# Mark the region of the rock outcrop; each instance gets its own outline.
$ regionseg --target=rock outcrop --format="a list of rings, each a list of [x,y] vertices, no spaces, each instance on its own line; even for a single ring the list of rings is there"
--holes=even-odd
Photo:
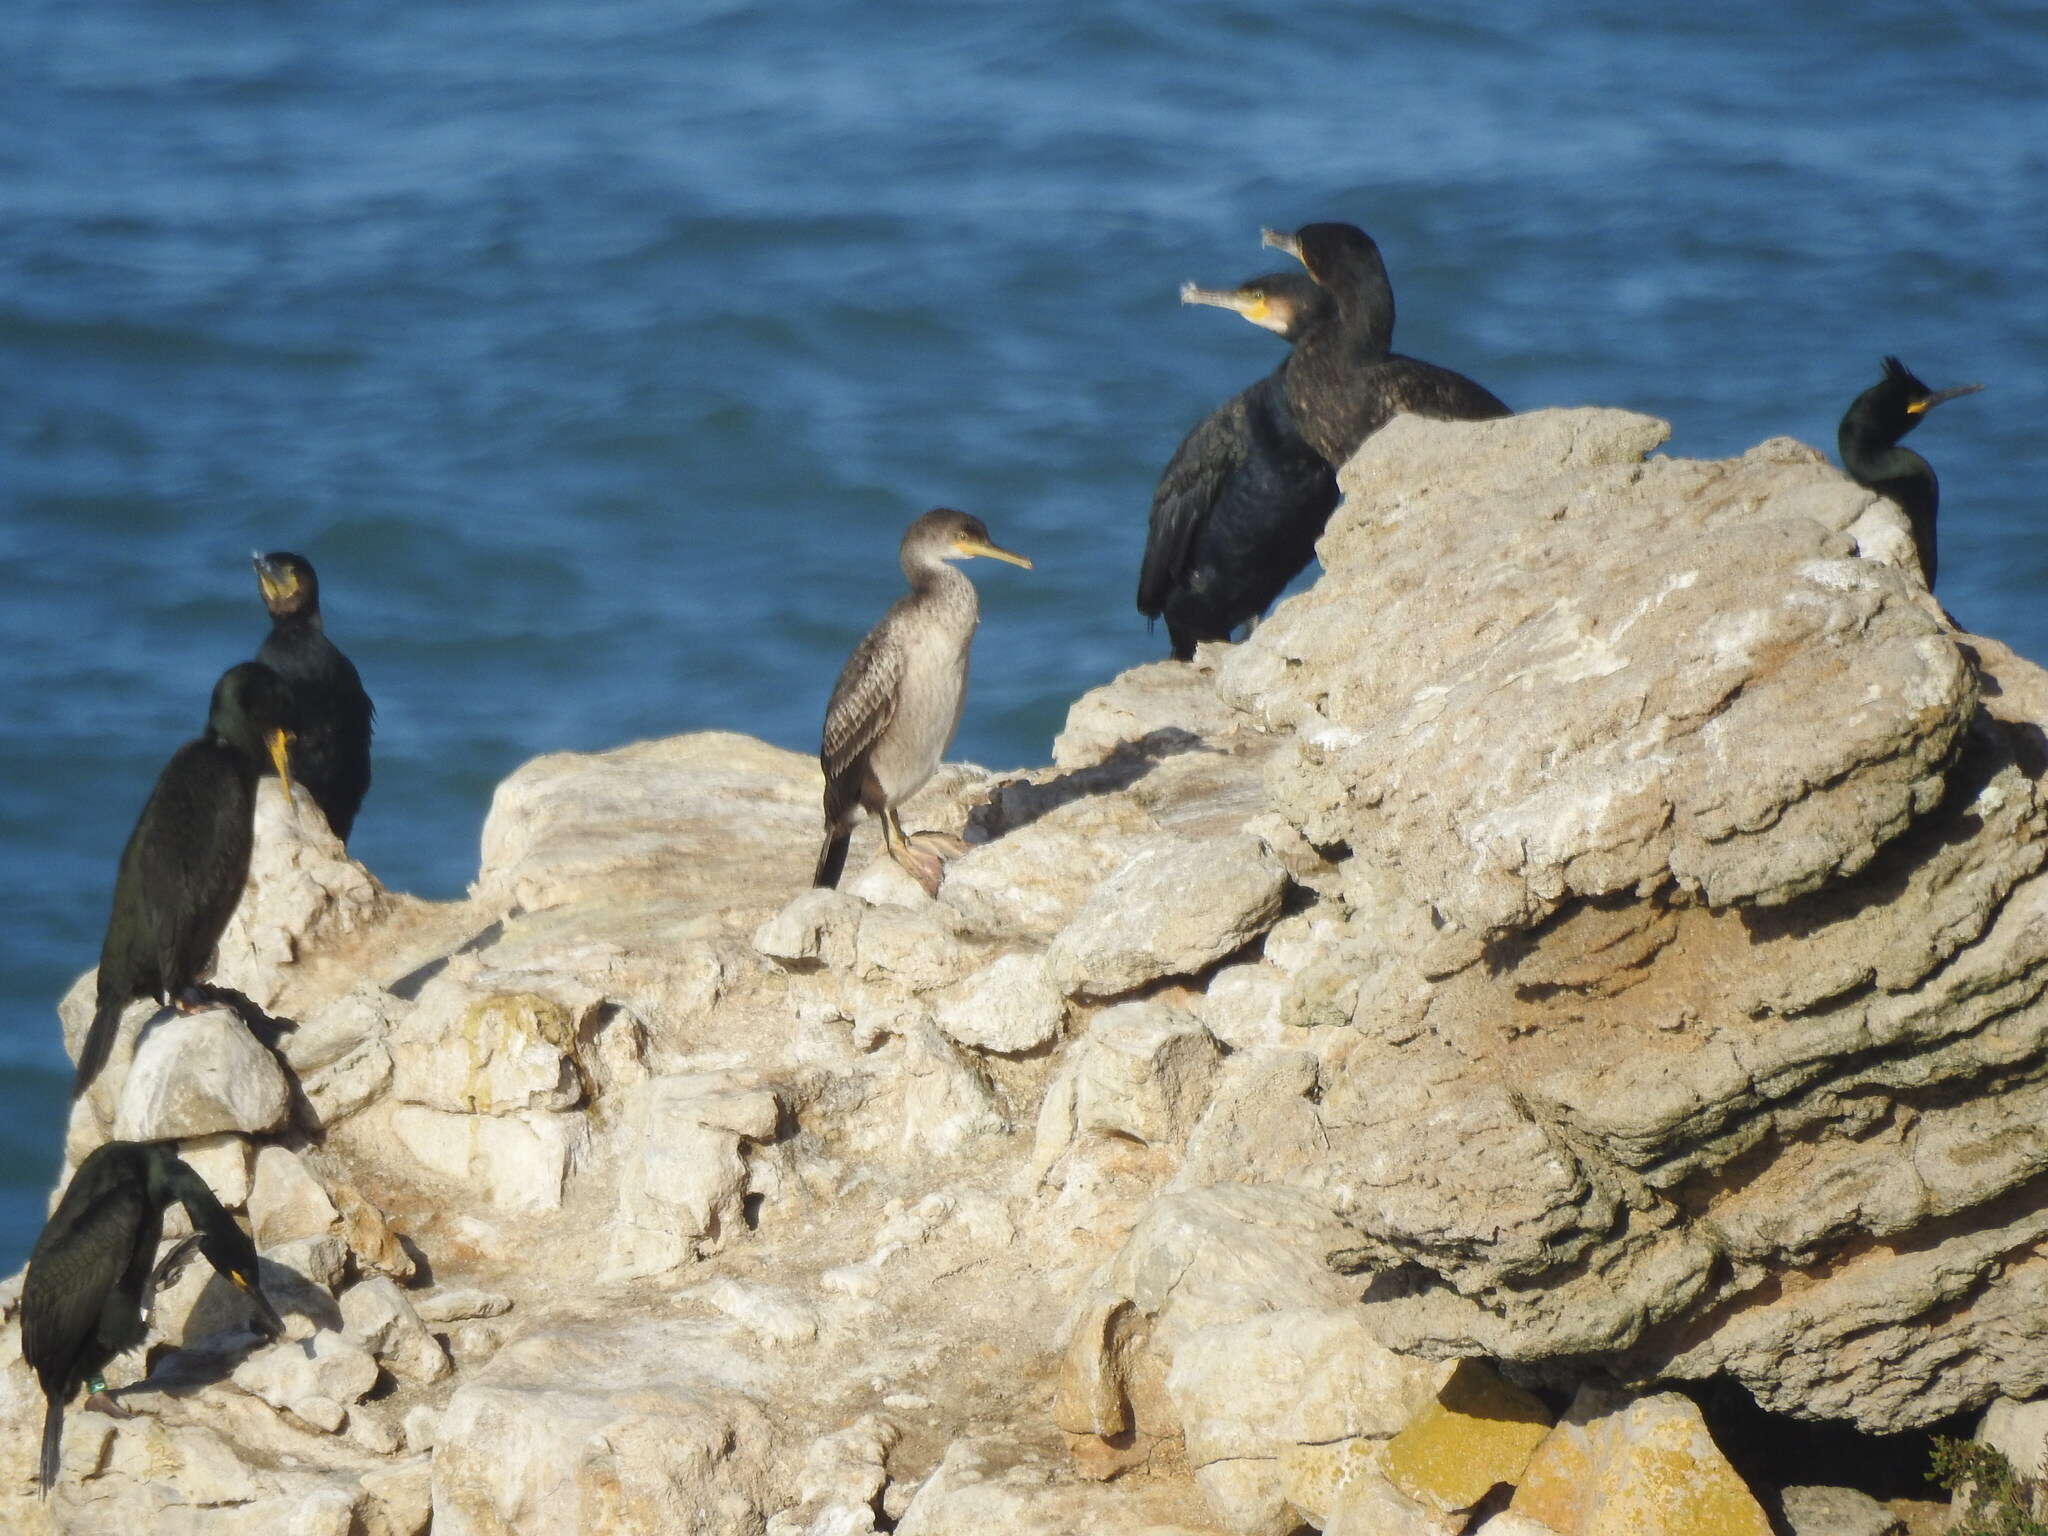
[[[2048,1392],[2048,809],[2048,673],[1951,624],[1923,588],[1902,515],[1788,440],[1718,464],[1655,458],[1660,422],[1584,410],[1461,425],[1397,419],[1347,465],[1318,580],[1238,645],[1135,670],[1076,702],[1048,768],[1007,777],[949,768],[905,814],[968,841],[932,901],[859,834],[844,891],[809,890],[820,783],[812,760],[720,733],[538,759],[499,787],[470,899],[434,905],[389,893],[267,786],[250,893],[223,943],[217,979],[295,1025],[272,1054],[225,1011],[151,1023],[140,1006],[69,1132],[72,1161],[110,1134],[172,1138],[253,1230],[290,1337],[264,1345],[202,1263],[160,1293],[152,1327],[177,1349],[118,1363],[131,1421],[73,1409],[60,1488],[45,1505],[31,1491],[38,1398],[0,1300],[0,1523],[10,1529],[316,1532],[1097,1533],[1101,1536],[1483,1531],[1498,1536],[1766,1531],[1769,1510],[1849,1508],[1852,1496],[1746,1487],[1683,1387],[1731,1382],[1768,1410],[1889,1432]],[[86,977],[61,1007],[74,1043],[90,1010]]]

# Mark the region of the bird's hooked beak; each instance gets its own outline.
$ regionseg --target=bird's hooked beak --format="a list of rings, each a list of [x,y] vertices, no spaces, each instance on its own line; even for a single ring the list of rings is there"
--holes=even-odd
[[[241,1270],[230,1270],[227,1277],[255,1306],[260,1323],[271,1337],[281,1337],[285,1331],[284,1323],[251,1275]]]
[[[289,746],[292,739],[291,733],[281,728],[274,728],[266,734],[265,741],[269,756],[282,785],[288,806],[295,807],[289,765]]]
[[[1299,260],[1303,260],[1298,239],[1295,233],[1267,228],[1261,228],[1261,246],[1276,248]]]
[[[252,552],[252,565],[258,577],[260,590],[266,606],[274,610],[294,597],[298,589],[298,580],[293,572],[272,562],[260,553]]]
[[[1940,403],[1980,391],[1984,386],[1980,383],[1971,383],[1937,391],[1908,403],[1905,409],[1909,415],[1920,415]]]
[[[1030,559],[985,541],[964,537],[955,541],[954,550],[964,556],[980,556],[994,558],[1027,569],[1034,568]]]
[[[1204,305],[1229,309],[1255,324],[1272,328],[1274,319],[1271,303],[1265,294],[1252,295],[1239,290],[1218,290],[1202,288],[1191,281],[1183,284],[1180,291],[1181,303],[1191,305]]]

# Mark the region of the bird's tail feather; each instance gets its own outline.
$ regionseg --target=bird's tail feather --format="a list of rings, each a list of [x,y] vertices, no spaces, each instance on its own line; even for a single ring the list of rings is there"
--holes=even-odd
[[[81,1048],[70,1096],[75,1100],[85,1092],[109,1058],[126,1000],[109,999],[100,1002]]]
[[[47,1399],[42,1439],[39,1477],[41,1497],[46,1498],[55,1485],[59,1474],[63,1404],[62,1397],[52,1396]]]
[[[843,872],[849,847],[851,828],[841,825],[833,825],[828,828],[815,870],[813,883],[815,887],[836,888]]]

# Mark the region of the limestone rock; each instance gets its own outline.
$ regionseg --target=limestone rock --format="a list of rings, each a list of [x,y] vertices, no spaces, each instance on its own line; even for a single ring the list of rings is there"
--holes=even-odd
[[[575,1043],[575,1021],[569,1010],[551,999],[532,993],[478,995],[459,977],[445,973],[426,984],[415,1008],[390,1042],[394,1095],[404,1102],[460,1113],[500,1115],[522,1110],[561,1111],[575,1107],[583,1093],[571,1056]]]
[[[976,929],[1008,938],[1044,942],[1062,929],[1095,886],[1159,828],[1151,814],[1123,798],[1061,797],[1055,792],[1027,785],[999,789],[986,820],[1002,833],[949,863],[939,898]],[[1026,807],[1012,803],[1027,798],[1040,802]]]
[[[1207,1531],[1171,1520],[1165,1502],[1135,1486],[1096,1484],[1074,1478],[1051,1457],[998,1437],[956,1440],[907,1507],[897,1527],[898,1536],[985,1536],[996,1531],[1011,1536],[1067,1536],[1086,1531],[1092,1536],[1211,1536]]]
[[[363,1475],[361,1485],[364,1497],[363,1517],[366,1536],[422,1536],[432,1520],[432,1475],[430,1458],[417,1454],[393,1467],[372,1469]]]
[[[234,1133],[218,1133],[182,1141],[177,1154],[204,1179],[224,1206],[232,1210],[244,1206],[250,1197],[253,1147],[245,1137]]]
[[[141,1037],[123,1085],[112,1131],[116,1139],[149,1141],[202,1137],[226,1132],[263,1133],[283,1125],[288,1111],[288,1089],[276,1060],[228,1009],[211,1009],[191,1015],[167,1014]]]
[[[1276,613],[1220,670],[1223,695],[1299,733],[1301,753],[1272,785],[1309,840],[1399,867],[1411,891],[1473,940],[1538,921],[1567,899],[1672,885],[1713,902],[1782,902],[1856,869],[1941,796],[1942,774],[1976,699],[1972,670],[1901,574],[1854,556],[1843,533],[1871,500],[1813,454],[1794,461],[1771,452],[1717,464],[1640,458],[1666,431],[1661,423],[1606,412],[1596,442],[1590,413],[1537,412],[1474,428],[1409,418],[1372,437],[1343,473],[1348,496],[1322,541],[1326,579]],[[1511,709],[1513,731],[1482,727]]]
[[[1106,1474],[1149,1457],[1152,1446],[1181,1434],[1180,1410],[1166,1389],[1183,1347],[1205,1330],[1233,1326],[1269,1312],[1339,1308],[1353,1301],[1347,1285],[1321,1261],[1328,1244],[1344,1228],[1326,1203],[1299,1191],[1270,1187],[1224,1185],[1161,1197],[1152,1201],[1115,1257],[1075,1301],[1066,1324],[1052,1416],[1084,1463]],[[1182,1379],[1192,1409],[1209,1412],[1194,1364]]]
[[[658,882],[667,900],[694,893],[797,889],[807,883],[819,833],[821,774],[814,758],[727,733],[710,732],[632,745],[604,754],[555,753],[527,763],[499,786],[485,822],[479,892],[485,902],[537,911]]]
[[[692,1529],[713,1536],[758,1534],[772,1497],[766,1472],[782,1449],[779,1429],[753,1398],[770,1384],[770,1373],[722,1345],[719,1334],[700,1325],[615,1318],[541,1331],[507,1345],[476,1378],[457,1387],[439,1427],[433,1458],[435,1536],[476,1536],[513,1530],[525,1536],[612,1536]]]
[[[900,1432],[888,1421],[870,1413],[843,1429],[818,1438],[806,1453],[798,1488],[799,1504],[778,1513],[768,1524],[767,1536],[863,1536],[876,1530],[875,1512],[887,1481],[886,1459]]]
[[[1552,1415],[1540,1400],[1506,1382],[1478,1361],[1461,1361],[1427,1406],[1388,1443],[1381,1464],[1389,1483],[1425,1508],[1447,1515],[1472,1509],[1498,1484],[1519,1484],[1532,1456],[1551,1430]]]
[[[666,1273],[722,1247],[740,1218],[749,1180],[745,1144],[766,1142],[774,1137],[781,1112],[772,1092],[727,1074],[690,1074],[652,1079],[632,1092],[625,1107],[618,1206],[612,1222],[609,1277],[619,1279]]]
[[[362,1281],[344,1291],[338,1299],[345,1332],[402,1380],[430,1384],[448,1374],[449,1364],[445,1351],[429,1332],[403,1291],[389,1277],[380,1275]]]
[[[1760,1506],[1715,1446],[1694,1403],[1675,1393],[1630,1400],[1599,1388],[1584,1388],[1522,1474],[1509,1508],[1571,1536],[1769,1536],[1770,1524]]]
[[[308,1172],[298,1156],[283,1147],[272,1145],[257,1150],[254,1182],[248,1197],[251,1233],[259,1247],[271,1247],[293,1239],[320,1235],[334,1228],[339,1216],[320,1180]]]
[[[1215,1041],[1194,1017],[1160,1003],[1136,1002],[1105,1009],[1095,1017],[1071,1061],[1072,1126],[1075,1132],[1126,1136],[1143,1144],[1172,1146],[1183,1142],[1206,1101],[1220,1056]]]
[[[806,888],[793,897],[776,915],[756,929],[752,941],[755,948],[771,958],[794,965],[825,966],[839,971],[851,967],[864,904],[848,893],[833,889]]]
[[[1258,840],[1243,835],[1223,838],[1156,837],[1139,845],[1087,898],[1054,940],[1046,956],[1047,974],[1062,991],[1105,997],[1122,994],[1164,976],[1195,974],[1259,936],[1280,914],[1287,876]]]
[[[910,819],[966,836],[934,903],[872,848],[844,894],[809,891],[819,784],[810,758],[716,734],[539,760],[501,787],[473,897],[435,905],[387,894],[270,788],[253,880],[217,975],[301,1026],[281,1040],[320,1134],[253,1164],[240,1131],[183,1139],[266,1240],[262,1282],[299,1337],[240,1362],[272,1375],[287,1411],[214,1380],[248,1347],[246,1302],[196,1264],[158,1299],[164,1385],[139,1423],[75,1414],[63,1487],[46,1510],[23,1494],[40,1405],[0,1281],[0,1527],[221,1532],[415,1528],[430,1443],[439,1530],[732,1530],[790,1536],[929,1530],[1255,1531],[1540,1533],[1499,1484],[1466,1514],[1483,1459],[1423,1454],[1455,1414],[1424,1407],[1460,1360],[1526,1362],[1543,1382],[1730,1380],[1769,1408],[1894,1430],[2048,1391],[2048,674],[1991,640],[1957,634],[1919,583],[1899,512],[1785,440],[1719,464],[1643,458],[1663,427],[1623,412],[1551,412],[1488,423],[1395,422],[1348,467],[1318,580],[1239,645],[1132,671],[1076,702],[1049,765],[996,780],[955,764],[936,777]],[[1636,1412],[1702,1467],[1696,1435],[1652,1400],[1588,1410],[1545,1440],[1589,1499],[1556,1536],[1653,1520],[1623,1497],[1655,1486],[1616,1426]],[[66,1130],[73,1165],[117,1125],[147,1004]],[[388,1400],[347,1402],[354,1381],[282,1380],[343,1346],[384,1369]],[[74,1041],[91,1009],[89,976],[59,1006]]]
[[[1066,1003],[1047,977],[1044,960],[1034,954],[1014,953],[1002,956],[974,975],[957,996],[940,1005],[935,1014],[938,1027],[953,1040],[972,1049],[1013,1054],[1035,1050],[1055,1038],[1065,1019]]]
[[[558,1208],[571,1163],[588,1141],[588,1122],[579,1115],[529,1112],[504,1116],[451,1113],[413,1104],[397,1104],[390,1113],[390,1126],[398,1141],[420,1165],[447,1178],[478,1186],[495,1207],[509,1211]]]
[[[2004,1456],[2010,1465],[2022,1476],[2042,1476],[2048,1467],[2048,1399],[2035,1399],[2024,1403],[2000,1396],[1990,1404],[1979,1423],[1974,1438]]]
[[[303,1341],[282,1340],[255,1353],[233,1370],[234,1384],[276,1408],[286,1410],[316,1429],[332,1434],[343,1426],[348,1406],[357,1402],[377,1384],[377,1363],[366,1349],[337,1333],[322,1331]]]
[[[1783,1489],[1780,1498],[1784,1523],[1791,1536],[1904,1536],[1905,1523],[1878,1501],[1854,1489],[1822,1486],[1794,1486]]]
[[[1189,1464],[1217,1516],[1234,1532],[1290,1536],[1304,1514],[1320,1521],[1333,1506],[1320,1500],[1306,1507],[1283,1459],[1298,1447],[1352,1446],[1391,1437],[1430,1399],[1438,1372],[1427,1364],[1395,1356],[1370,1335],[1356,1309],[1288,1309],[1200,1329],[1176,1351],[1163,1383],[1180,1422]]]
[[[436,1290],[413,1299],[413,1307],[423,1322],[440,1323],[475,1318],[498,1317],[511,1310],[513,1304],[510,1298],[502,1294],[469,1287],[457,1287]]]

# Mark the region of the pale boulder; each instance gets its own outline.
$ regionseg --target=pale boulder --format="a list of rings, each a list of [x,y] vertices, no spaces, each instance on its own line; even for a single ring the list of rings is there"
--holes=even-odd
[[[1030,1052],[1048,1043],[1058,1034],[1066,1015],[1066,1000],[1049,980],[1043,957],[1022,952],[1003,955],[968,979],[957,995],[940,1004],[934,1015],[939,1028],[953,1040],[971,1049],[1008,1054]]]
[[[549,1329],[507,1344],[480,1373],[456,1388],[438,1428],[433,1456],[435,1536],[650,1536],[683,1529],[711,1536],[757,1536],[775,1499],[768,1471],[784,1452],[783,1431],[756,1398],[770,1388],[774,1374],[728,1347],[719,1328],[617,1317]]]
[[[143,1033],[122,1087],[113,1126],[114,1139],[149,1141],[199,1137],[228,1132],[258,1134],[276,1129],[284,1123],[289,1109],[288,1086],[276,1059],[228,1009],[216,1008],[189,1015],[171,1013]]]
[[[1115,997],[1162,977],[1194,974],[1251,942],[1279,917],[1288,881],[1285,872],[1260,841],[1248,836],[1190,838],[1169,834],[1144,841],[1090,893],[1047,950],[1046,970],[1053,983],[1068,994]]]
[[[299,1156],[282,1146],[266,1145],[256,1153],[254,1182],[248,1197],[251,1233],[259,1247],[272,1247],[294,1239],[319,1235],[334,1229],[339,1215],[321,1182],[306,1168]]]

